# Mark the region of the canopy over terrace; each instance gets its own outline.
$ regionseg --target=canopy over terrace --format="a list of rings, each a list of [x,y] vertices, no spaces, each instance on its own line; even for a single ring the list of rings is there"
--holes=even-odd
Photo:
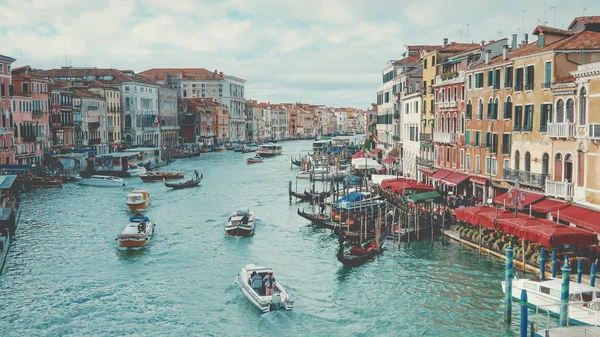
[[[600,234],[600,222],[598,221],[600,218],[600,213],[596,211],[589,209],[573,205],[570,206],[563,209],[555,210],[554,209],[551,213],[552,216],[560,220],[568,221],[568,222],[584,228],[594,232]]]
[[[352,159],[360,158],[364,158],[366,157],[366,153],[363,151],[359,151],[361,152],[358,152],[353,155],[352,154]]]
[[[519,193],[525,196],[524,200],[519,201],[519,207],[525,207],[535,202],[539,201],[545,197],[544,195],[530,192],[520,191]],[[511,208],[515,208],[514,200],[517,196],[513,194],[511,199],[509,196],[509,191],[503,194],[494,198],[494,203],[498,205],[505,206]]]
[[[356,158],[352,159],[352,166],[356,168],[357,169],[363,169],[361,170],[370,169],[380,170],[384,167],[381,165],[376,161],[372,159],[368,158]]]
[[[402,193],[406,190],[416,190],[426,192],[431,192],[436,190],[433,187],[413,180],[409,180],[401,178],[396,179],[387,179],[382,181],[381,186],[382,188],[391,190],[391,192],[396,193]]]
[[[406,199],[409,202],[414,204],[418,204],[428,202],[432,202],[437,201],[443,197],[437,192],[435,191],[431,191],[433,192],[428,192],[412,194],[407,196]]]

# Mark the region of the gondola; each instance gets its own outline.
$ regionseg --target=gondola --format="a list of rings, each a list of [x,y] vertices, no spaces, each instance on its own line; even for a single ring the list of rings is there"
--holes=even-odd
[[[195,179],[177,183],[167,183],[164,179],[164,183],[166,187],[174,189],[181,189],[194,187],[196,186],[200,183],[203,178],[203,174],[202,173],[199,177],[196,173],[196,177]]]
[[[296,166],[301,167],[302,163],[301,160],[292,159],[292,164]]]
[[[292,191],[289,191],[290,196],[291,196],[297,199],[297,201],[302,202],[307,202],[311,201],[312,197],[313,196],[309,193],[305,191],[304,193],[300,193]]]
[[[333,223],[328,216],[324,215],[316,215],[308,213],[301,211],[298,207],[297,214],[300,216],[310,221],[319,227],[326,228],[332,230],[336,234],[340,232],[340,224]],[[342,230],[347,230],[347,225],[341,225]]]
[[[345,240],[343,232],[338,234],[339,250],[338,248],[337,258],[339,262],[349,267],[353,267],[362,265],[375,256],[383,253],[383,245],[385,241],[386,231],[384,230],[379,240],[379,247],[377,247],[375,238],[358,247],[354,246],[347,252],[344,251],[344,242]]]
[[[394,232],[394,234],[398,239],[399,242],[408,242],[410,236],[410,241],[416,241],[418,236],[418,240],[426,239],[430,239],[432,234],[432,230],[431,226],[427,225],[419,228],[418,230],[413,227],[396,229]],[[433,227],[433,235],[437,236],[441,235],[441,231],[439,227]]]

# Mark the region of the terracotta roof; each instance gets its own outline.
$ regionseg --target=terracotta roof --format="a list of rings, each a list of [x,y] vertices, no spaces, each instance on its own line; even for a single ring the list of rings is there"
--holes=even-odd
[[[210,80],[224,80],[224,74],[220,73],[216,73],[211,71],[204,68],[152,68],[139,73],[141,75],[147,78],[151,78],[156,81],[159,80],[164,80],[167,78],[167,74],[174,74],[181,77],[185,79]]]
[[[585,25],[592,24],[600,24],[600,16],[583,16],[579,17],[576,17],[571,23],[568,28],[570,29],[574,26],[576,22],[579,22]]]
[[[600,33],[591,31],[582,31],[547,45],[539,49],[537,40],[522,47],[509,52],[509,56],[507,60],[503,60],[502,55],[496,56],[490,60],[489,64],[481,63],[471,69],[479,69],[507,62],[515,58],[552,51],[573,50],[579,50],[583,49],[588,50],[596,50],[600,51]]]
[[[223,107],[227,108],[228,107],[224,105],[219,103],[212,98],[182,98],[180,102],[187,104],[188,110],[188,112],[198,112],[197,108],[200,108]]]
[[[534,30],[532,34],[535,35],[543,34],[548,35],[548,34],[555,35],[568,36],[573,35],[573,32],[566,30],[561,29],[547,26],[538,25]]]
[[[429,52],[443,47],[443,45],[409,45],[408,47],[409,51],[419,51],[424,50]]]
[[[572,75],[569,75],[569,76],[563,79],[558,80],[556,83],[557,84],[561,84],[575,82],[576,78]]]
[[[71,77],[83,78],[83,80],[90,76],[94,76],[99,81],[103,83],[112,83],[133,82],[135,79],[116,69],[104,68],[82,68],[64,67],[62,68],[45,70],[37,72],[38,75],[50,78]],[[111,76],[113,80],[103,80],[104,76]],[[144,78],[143,83],[152,83],[145,79]]]
[[[74,87],[72,87],[70,88],[74,95],[76,96],[88,98],[92,98],[97,99],[104,100],[104,98],[87,90]]]
[[[437,50],[442,53],[460,52],[463,52],[471,50],[480,48],[482,46],[479,44],[475,44],[461,43],[451,42],[451,43]]]
[[[420,55],[418,54],[413,54],[404,58],[393,63],[395,65],[401,65],[405,64],[418,63],[419,58],[420,60]]]

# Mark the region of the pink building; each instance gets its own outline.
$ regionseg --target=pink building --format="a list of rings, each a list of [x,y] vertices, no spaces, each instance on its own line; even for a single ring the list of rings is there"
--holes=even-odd
[[[11,64],[16,60],[6,56],[0,55],[0,109],[2,121],[0,125],[0,164],[15,164],[15,157],[13,149],[12,138],[13,134],[12,121],[13,113],[14,109],[12,99],[13,91],[11,77]]]
[[[366,111],[365,116],[365,136],[367,139],[376,134],[376,130],[377,112],[377,106],[376,104],[372,104],[372,106],[370,110]]]
[[[51,107],[49,97],[49,80],[33,74],[30,66],[24,66],[12,70],[12,77],[14,89],[14,110],[13,117],[14,135],[16,146],[15,156],[18,164],[30,164],[42,162],[43,158],[44,152],[50,148],[49,139],[49,111]]]

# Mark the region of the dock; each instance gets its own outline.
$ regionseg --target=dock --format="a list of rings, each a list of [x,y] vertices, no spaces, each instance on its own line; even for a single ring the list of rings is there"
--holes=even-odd
[[[574,326],[569,327],[552,328],[546,330],[536,331],[534,334],[535,337],[600,337],[600,327]]]

